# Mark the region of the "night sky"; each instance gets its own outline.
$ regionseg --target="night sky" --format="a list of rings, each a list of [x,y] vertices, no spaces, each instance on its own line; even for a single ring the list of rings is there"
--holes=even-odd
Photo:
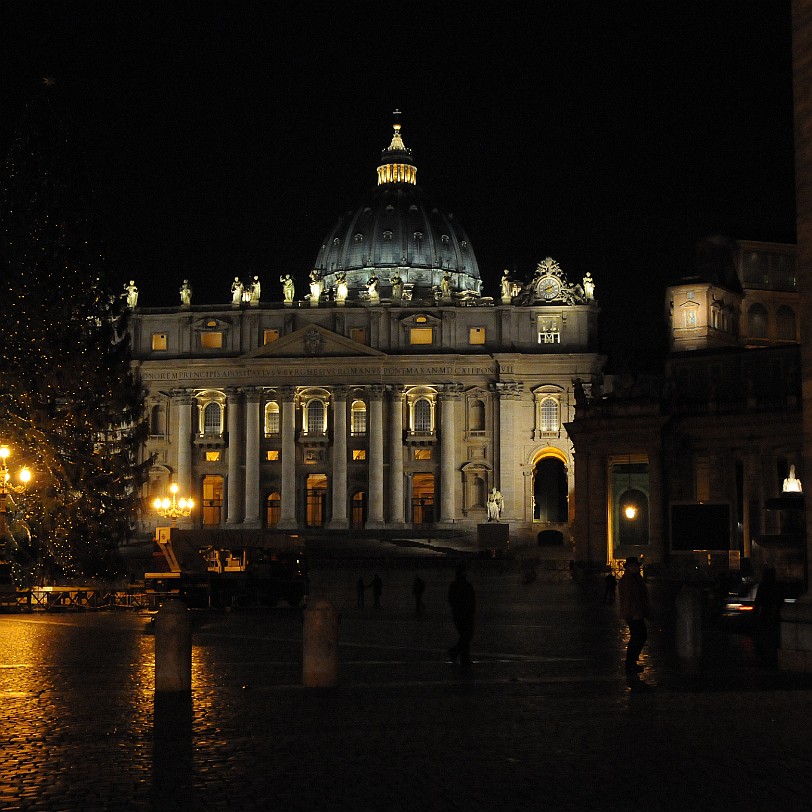
[[[403,136],[417,162],[419,184],[465,227],[477,255],[487,295],[495,295],[503,267],[529,278],[538,262],[549,254],[575,282],[590,270],[602,310],[602,346],[616,366],[651,363],[663,340],[664,284],[691,272],[696,240],[713,232],[744,239],[794,241],[795,227],[792,141],[790,0],[755,2],[562,2],[461,4],[447,3],[168,2],[74,3],[4,0],[0,5],[0,146],[5,147],[13,127],[43,77],[53,77],[83,150],[98,203],[94,216],[117,285],[135,278],[142,306],[175,306],[182,278],[192,281],[195,304],[228,302],[232,277],[259,274],[265,300],[281,300],[278,274],[292,272],[303,286],[323,239],[341,213],[357,206],[374,183],[378,157],[391,138],[392,110],[402,109]]]

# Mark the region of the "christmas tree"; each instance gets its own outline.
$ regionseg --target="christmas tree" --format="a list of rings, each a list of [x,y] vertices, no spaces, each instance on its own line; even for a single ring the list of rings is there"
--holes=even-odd
[[[32,578],[36,564],[53,574],[99,576],[115,574],[118,545],[129,536],[142,473],[135,463],[140,434],[140,391],[130,364],[124,302],[113,294],[106,267],[92,232],[92,205],[79,156],[59,108],[58,89],[49,83],[31,100],[17,128],[0,179],[0,320],[0,442],[9,446],[16,464],[29,466],[35,478],[25,495],[15,497],[19,530],[23,516],[31,531],[30,546],[20,531],[5,539],[19,574]]]

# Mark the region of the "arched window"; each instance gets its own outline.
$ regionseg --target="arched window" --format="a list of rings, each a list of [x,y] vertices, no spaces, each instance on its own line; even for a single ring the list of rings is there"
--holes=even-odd
[[[431,406],[430,402],[424,398],[419,398],[414,405],[414,423],[413,430],[415,433],[428,434],[432,433]]]
[[[776,329],[777,339],[781,341],[797,341],[797,336],[796,317],[792,308],[783,304],[778,309],[776,315]]]
[[[268,402],[265,407],[265,437],[278,436],[280,432],[280,411],[278,402]]]
[[[751,338],[762,339],[767,339],[769,335],[768,328],[768,316],[766,308],[761,303],[756,303],[751,306],[748,312],[748,320],[749,334]]]
[[[559,405],[557,399],[550,397],[542,399],[540,414],[541,420],[541,424],[540,428],[542,432],[557,432],[560,424],[559,411]]]
[[[313,436],[319,436],[324,435],[326,427],[326,415],[324,403],[318,399],[312,399],[306,405],[306,416],[307,434]]]
[[[209,402],[204,409],[203,418],[203,434],[207,436],[216,436],[221,434],[222,430],[222,408],[220,404],[215,402]]]
[[[363,401],[357,400],[352,402],[351,411],[351,432],[353,436],[358,436],[365,435],[367,430],[367,419],[366,407]]]
[[[470,431],[480,432],[485,430],[485,404],[480,400],[476,399],[471,402],[469,410],[469,421]]]

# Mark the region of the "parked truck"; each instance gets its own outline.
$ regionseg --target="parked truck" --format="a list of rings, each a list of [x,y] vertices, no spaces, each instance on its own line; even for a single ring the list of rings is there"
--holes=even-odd
[[[260,530],[186,530],[159,526],[156,530],[155,570],[145,573],[146,588],[156,593],[177,596],[193,607],[271,607],[283,600],[293,607],[299,606],[306,597],[308,580],[305,544],[299,536]]]

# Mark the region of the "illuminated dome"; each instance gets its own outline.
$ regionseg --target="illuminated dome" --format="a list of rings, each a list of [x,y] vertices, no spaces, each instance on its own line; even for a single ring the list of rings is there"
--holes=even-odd
[[[417,184],[417,170],[410,151],[402,140],[400,123],[395,122],[391,144],[382,153],[377,170],[378,185],[357,209],[343,216],[327,236],[319,252],[314,266],[322,273],[326,289],[334,288],[338,273],[345,273],[351,298],[359,298],[359,291],[366,291],[368,281],[374,274],[380,281],[380,296],[385,299],[391,295],[391,277],[398,275],[414,301],[430,299],[443,278],[449,273],[451,290],[479,292],[481,283],[478,265],[468,237],[452,215],[442,212],[430,201]]]

